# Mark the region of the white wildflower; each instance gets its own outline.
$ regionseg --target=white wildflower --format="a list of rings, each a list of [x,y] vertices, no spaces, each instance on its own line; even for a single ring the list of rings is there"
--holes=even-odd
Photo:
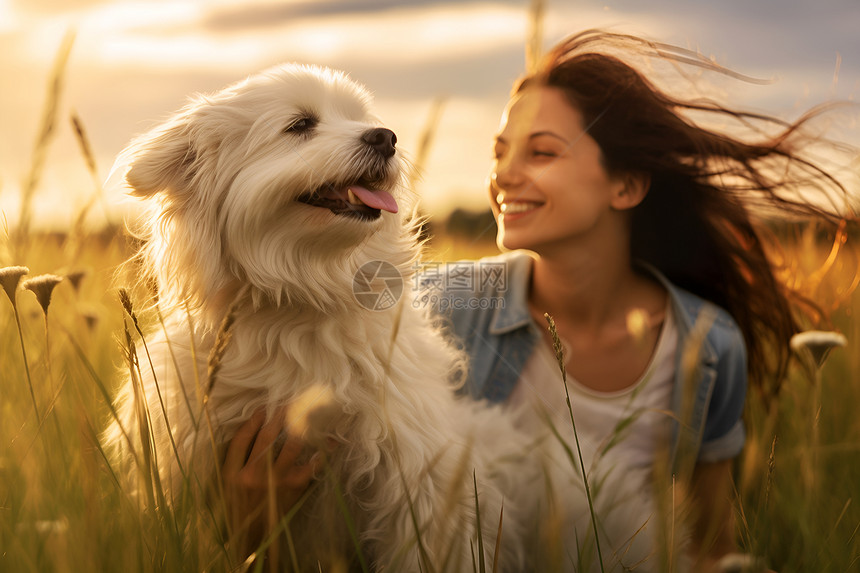
[[[824,364],[831,349],[835,347],[843,347],[847,345],[847,339],[843,334],[831,331],[822,331],[812,330],[798,333],[791,337],[790,346],[796,353],[809,356],[813,360],[815,365],[819,368]]]

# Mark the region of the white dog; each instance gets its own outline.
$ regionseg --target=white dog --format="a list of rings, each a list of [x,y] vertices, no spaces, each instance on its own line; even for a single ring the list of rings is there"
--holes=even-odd
[[[124,154],[130,166],[125,178],[133,193],[152,206],[145,221],[141,262],[157,283],[159,307],[165,314],[165,327],[151,337],[148,348],[155,368],[141,358],[141,381],[129,380],[116,400],[121,422],[108,431],[107,440],[131,469],[144,462],[137,429],[148,425],[161,482],[177,495],[184,475],[211,482],[220,453],[241,424],[261,407],[272,413],[310,391],[325,388],[327,416],[308,431],[338,444],[329,457],[327,473],[289,528],[303,568],[318,570],[355,551],[337,499],[340,495],[355,526],[363,553],[378,571],[417,571],[424,551],[423,569],[470,570],[480,533],[487,559],[492,559],[503,506],[499,562],[501,572],[526,569],[523,543],[531,509],[515,499],[535,487],[537,464],[522,462],[523,440],[500,412],[455,397],[451,376],[462,364],[460,355],[425,315],[405,299],[385,310],[369,310],[354,297],[354,278],[363,264],[379,260],[396,268],[408,289],[418,254],[415,228],[405,222],[413,205],[401,182],[403,166],[394,135],[372,115],[368,93],[340,72],[286,64],[194,101],[164,124],[134,141]],[[208,377],[206,364],[223,319],[229,313],[234,323],[214,380]],[[481,529],[478,533],[473,473],[477,480]]]

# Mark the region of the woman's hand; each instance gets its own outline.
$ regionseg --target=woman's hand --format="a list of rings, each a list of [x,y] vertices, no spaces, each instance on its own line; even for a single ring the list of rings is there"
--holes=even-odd
[[[231,534],[238,546],[247,554],[253,552],[271,531],[276,527],[282,516],[295,505],[307,489],[321,462],[319,455],[314,455],[306,463],[297,463],[305,445],[301,440],[287,436],[279,450],[279,438],[283,440],[285,421],[283,412],[278,412],[269,422],[265,422],[265,412],[258,411],[241,426],[229,444],[222,470],[226,505],[231,526]]]
[[[752,571],[764,573],[774,573],[752,555],[739,553],[735,541],[735,525],[733,507],[734,489],[732,475],[732,459],[719,462],[709,463],[697,462],[693,476],[693,493],[697,519],[695,521],[693,531],[693,541],[697,559],[695,570],[710,573],[728,573],[738,571]]]

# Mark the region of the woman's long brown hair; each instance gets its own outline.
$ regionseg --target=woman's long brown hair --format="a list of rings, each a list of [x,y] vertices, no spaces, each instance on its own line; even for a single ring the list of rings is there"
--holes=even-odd
[[[819,320],[823,316],[817,306],[779,280],[765,250],[760,228],[751,219],[751,205],[767,208],[771,214],[824,219],[834,224],[855,217],[848,212],[836,213],[811,204],[792,191],[815,188],[831,197],[846,199],[847,190],[833,174],[801,154],[796,139],[805,123],[825,110],[814,110],[792,124],[764,115],[732,110],[708,101],[675,99],[659,90],[639,72],[613,54],[619,51],[639,53],[714,70],[727,75],[738,75],[690,51],[629,36],[592,30],[567,38],[549,53],[539,68],[516,83],[514,93],[534,84],[562,89],[571,104],[581,112],[591,137],[600,145],[606,169],[611,173],[637,173],[650,175],[650,192],[632,214],[632,257],[655,266],[674,283],[726,309],[738,323],[748,348],[751,382],[768,396],[777,392],[791,359],[790,338],[801,329],[797,310]],[[690,112],[707,113],[745,123],[764,123],[777,131],[754,143],[698,126],[687,116]]]

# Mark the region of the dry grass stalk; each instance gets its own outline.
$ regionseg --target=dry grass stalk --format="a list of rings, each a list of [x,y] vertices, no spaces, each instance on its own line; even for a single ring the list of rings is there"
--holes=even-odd
[[[65,69],[74,41],[75,33],[70,31],[65,36],[58,51],[50,76],[48,93],[43,112],[41,125],[35,142],[30,166],[21,188],[21,206],[15,244],[19,254],[21,254],[29,236],[32,214],[32,202],[41,177],[49,145],[56,131],[56,120],[65,77]]]
[[[234,324],[236,316],[236,311],[244,299],[247,288],[242,288],[235,297],[223,319],[216,334],[215,341],[208,357],[208,385],[204,397],[204,401],[208,398],[213,388],[222,364],[223,359],[232,336],[232,328]]]
[[[545,312],[544,317],[548,321],[549,329],[553,343],[553,349],[561,372],[562,378],[566,385],[566,370],[564,356],[564,351],[554,320],[551,315]],[[569,401],[569,394],[568,396],[568,403]]]
[[[680,364],[681,370],[681,404],[678,422],[678,434],[676,450],[674,458],[674,467],[679,480],[683,483],[685,487],[689,484],[698,455],[698,450],[701,428],[693,427],[693,418],[695,406],[697,386],[700,374],[700,361],[706,338],[717,317],[717,312],[711,306],[705,306],[696,319],[688,337],[683,345]]]
[[[138,317],[134,309],[130,294],[126,288],[120,287],[118,293],[121,304],[132,321],[136,331],[142,342],[153,377],[155,387],[160,406],[165,422],[169,421],[168,411],[165,404],[157,377],[155,367],[152,361],[146,340],[141,328]],[[179,470],[184,474],[184,470],[183,465],[179,457],[172,430],[167,422],[167,432]],[[130,336],[127,336],[131,350],[135,350],[135,357],[138,358]],[[139,362],[137,362],[138,368],[139,371]]]
[[[154,470],[153,455],[151,440],[149,412],[146,399],[140,379],[139,362],[134,342],[124,320],[123,327],[125,342],[123,350],[134,394],[134,401],[137,411],[137,435],[139,442],[142,459],[136,457],[138,464],[139,477],[145,485],[142,489],[145,493],[149,507],[156,507],[153,489],[153,474],[158,475]]]
[[[86,235],[86,230],[85,226],[87,217],[95,204],[103,199],[103,189],[98,172],[94,154],[82,123],[77,115],[73,111],[70,120],[72,124],[73,131],[78,142],[89,173],[93,181],[94,191],[76,216],[69,234],[66,247],[70,260],[76,260],[81,248],[83,240]]]
[[[420,175],[426,166],[427,158],[437,131],[445,101],[444,97],[437,97],[434,100],[426,122],[421,131],[409,174],[407,185],[410,190],[416,190]]]
[[[53,291],[58,284],[64,280],[61,276],[50,274],[45,274],[34,277],[27,280],[22,284],[23,288],[30,290],[34,293],[38,302],[43,310],[45,338],[45,361],[47,368],[48,378],[52,391],[54,387],[54,378],[51,357],[50,332],[48,320],[48,312]],[[57,424],[56,417],[53,422]]]
[[[22,284],[23,288],[32,291],[35,295],[46,317],[47,317],[49,307],[53,291],[58,284],[64,280],[61,276],[50,274],[44,274],[28,279]]]
[[[838,332],[820,331],[812,331],[800,332],[794,335],[790,342],[791,349],[802,358],[804,366],[810,374],[811,379],[814,386],[810,410],[813,414],[811,418],[811,425],[809,435],[810,447],[803,452],[806,463],[803,464],[801,473],[807,492],[806,498],[808,503],[814,498],[813,494],[821,478],[817,475],[821,469],[819,461],[820,457],[821,436],[820,419],[822,408],[822,368],[833,348],[846,346],[847,342],[845,336]]]
[[[543,20],[545,9],[545,0],[532,0],[529,11],[529,29],[525,49],[526,71],[529,73],[536,71],[542,56],[543,32]]]
[[[767,469],[765,481],[764,504],[765,509],[768,505],[770,492],[773,481],[775,466],[775,450],[778,439],[776,435],[775,435],[772,442],[771,449],[768,459]]]
[[[16,298],[18,286],[21,278],[25,275],[29,273],[29,268],[21,266],[13,266],[0,269],[0,283],[9,298],[12,305],[17,328],[22,356],[30,394],[36,420],[40,418],[27,356],[26,349],[23,338],[23,333]]]
[[[591,489],[588,482],[586,470],[582,456],[580,444],[576,427],[568,388],[566,380],[566,371],[563,345],[558,334],[554,319],[548,313],[544,313],[544,318],[546,319],[553,343],[553,347],[559,366],[565,391],[567,405],[569,413],[579,460],[579,467],[582,477],[588,503],[600,568],[601,572],[605,571],[602,553],[600,545],[599,536]]]
[[[837,332],[811,330],[799,333],[793,336],[790,343],[792,349],[806,359],[811,361],[817,369],[821,368],[827,359],[830,351],[834,348],[847,346],[847,340],[845,336]]]
[[[12,304],[13,308],[17,308],[16,296],[18,285],[22,277],[29,273],[29,268],[21,266],[13,266],[0,269],[0,282],[9,299]]]
[[[81,121],[76,113],[72,112],[70,116],[70,120],[77,139],[89,173],[97,184],[99,183],[97,173],[95,158],[92,149]]]
[[[118,296],[120,301],[123,308],[132,320],[136,328],[139,326],[137,316],[134,310],[130,295],[127,289],[121,286],[118,291]]]
[[[232,336],[232,327],[235,321],[235,314],[229,311],[222,321],[216,336],[215,342],[208,358],[208,384],[206,394],[207,398],[214,387],[217,376],[221,368],[223,359]]]
[[[501,545],[503,526],[503,517],[504,505],[503,503],[501,509],[500,507],[499,524],[497,532],[496,543],[494,553],[493,570],[492,568],[493,573],[497,573],[499,565],[499,556]]]
[[[476,471],[473,469],[473,481],[475,505],[476,525],[475,527],[477,535],[478,569],[481,573],[486,573],[486,568],[483,544],[483,539],[481,523],[481,517],[476,476]]]

